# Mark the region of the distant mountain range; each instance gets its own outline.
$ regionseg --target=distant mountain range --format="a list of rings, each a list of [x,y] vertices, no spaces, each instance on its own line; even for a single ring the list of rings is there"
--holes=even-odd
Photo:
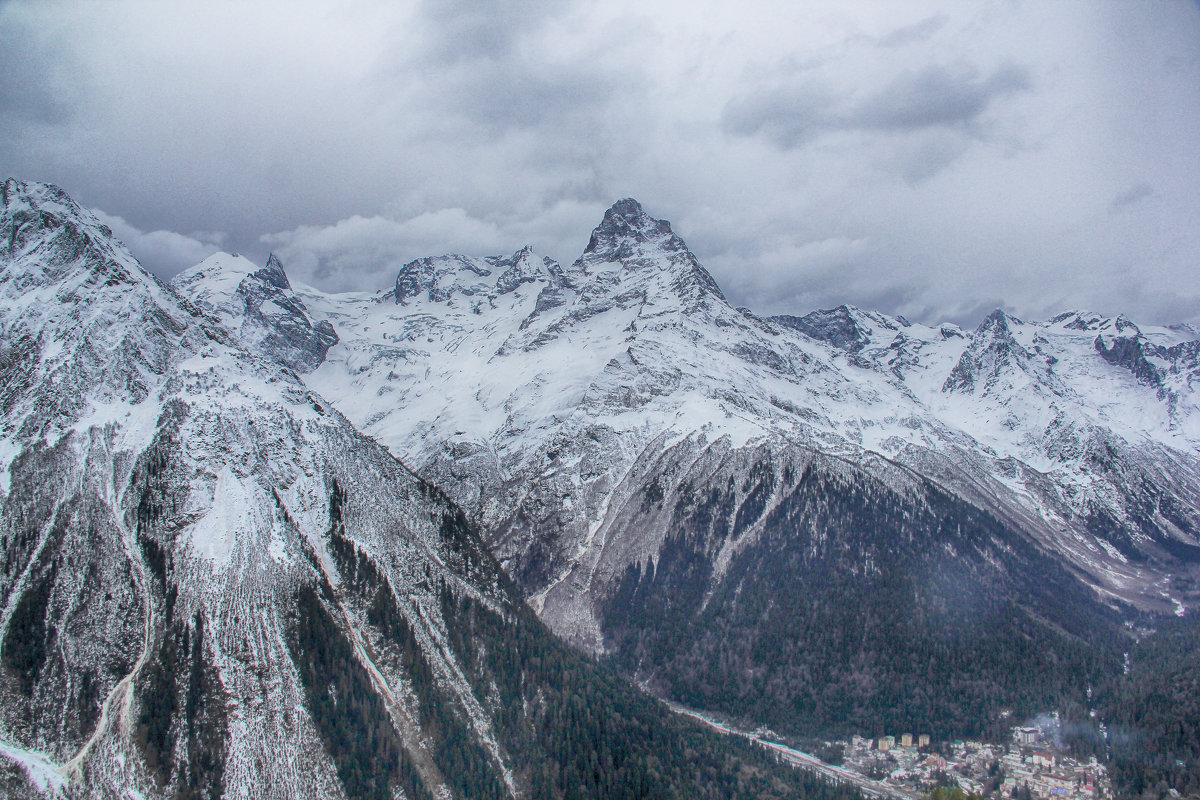
[[[977,733],[1015,715],[1086,697],[1088,683],[1119,669],[1131,625],[1196,607],[1200,594],[1200,418],[1194,386],[1200,375],[1200,338],[1191,329],[1139,326],[1125,318],[1075,311],[1031,324],[996,310],[973,332],[951,324],[931,326],[846,306],[799,316],[761,317],[733,306],[670,225],[626,198],[608,210],[578,260],[566,268],[525,248],[510,257],[439,256],[407,263],[387,292],[328,294],[297,286],[282,305],[304,310],[286,324],[304,332],[328,321],[340,339],[302,379],[354,423],[447,492],[482,530],[490,548],[546,623],[569,642],[612,661],[662,695],[796,733],[924,727],[942,735]],[[265,283],[254,265],[221,253],[176,279],[173,285],[235,330],[261,330],[251,310]]]

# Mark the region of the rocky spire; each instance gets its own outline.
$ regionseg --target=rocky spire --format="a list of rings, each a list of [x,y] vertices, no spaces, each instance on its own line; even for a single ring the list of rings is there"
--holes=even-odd
[[[984,319],[973,334],[972,343],[963,354],[943,385],[943,391],[972,391],[980,384],[985,390],[992,385],[1009,364],[1023,369],[1033,356],[1014,338],[1009,321],[1020,322],[1010,317],[1002,310],[996,309]]]
[[[620,200],[607,210],[601,222],[593,231],[587,247],[584,252],[584,258],[591,256],[609,261],[619,261],[627,259],[641,249],[651,249],[674,253],[687,251],[686,245],[671,229],[669,222],[655,219],[646,214],[638,201],[630,197]]]
[[[622,273],[669,273],[671,290],[693,305],[706,295],[713,295],[724,303],[725,299],[714,279],[699,263],[682,239],[672,231],[670,223],[647,215],[638,200],[626,198],[617,202],[606,211],[601,222],[593,231],[587,247],[572,268],[586,275],[619,267]]]
[[[277,256],[271,253],[266,264],[262,269],[254,273],[254,277],[263,282],[282,290],[290,290],[291,286],[281,262]]]

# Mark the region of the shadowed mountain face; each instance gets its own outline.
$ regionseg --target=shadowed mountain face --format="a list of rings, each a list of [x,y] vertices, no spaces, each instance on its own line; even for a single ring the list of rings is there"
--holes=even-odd
[[[917,729],[941,738],[987,734],[1005,736],[1007,714],[1036,710],[1073,697],[1116,668],[1121,656],[1120,617],[1061,564],[997,518],[926,481],[884,464],[871,474],[844,462],[793,448],[760,447],[734,451],[711,447],[679,474],[674,452],[661,457],[623,507],[619,538],[651,527],[670,531],[653,559],[627,566],[623,574],[607,580],[601,619],[610,657],[643,682],[690,705],[742,715],[774,727],[848,735]]]
[[[0,479],[0,786],[6,796],[269,798],[740,796],[825,796],[827,789],[776,767],[759,754],[683,723],[604,668],[578,656],[553,638],[528,610],[458,507],[301,383],[269,336],[234,332],[145,273],[104,227],[56,188],[10,180],[4,184],[0,217]],[[276,261],[228,285],[246,312],[287,301],[288,281]],[[238,342],[247,336],[269,356],[254,355]]]
[[[332,322],[340,341],[304,380],[356,424],[446,490],[480,526],[492,552],[548,626],[577,646],[610,659],[667,695],[796,733],[916,725],[959,736],[999,726],[1007,716],[1083,698],[1089,680],[1119,670],[1126,622],[1193,609],[1200,597],[1200,421],[1188,355],[1196,346],[1173,332],[1080,311],[1032,324],[995,311],[973,333],[949,324],[931,327],[848,307],[768,320],[732,307],[671,226],[624,199],[608,210],[578,261],[566,268],[522,250],[510,258],[425,258],[402,268],[391,297],[296,291],[314,316]],[[525,281],[501,280],[520,262]]]

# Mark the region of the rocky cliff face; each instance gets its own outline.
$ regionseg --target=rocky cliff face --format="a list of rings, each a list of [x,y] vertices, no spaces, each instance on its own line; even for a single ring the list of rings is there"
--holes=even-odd
[[[813,339],[826,342],[837,348],[856,354],[876,337],[876,329],[899,331],[899,324],[908,324],[901,320],[891,320],[883,315],[866,313],[843,304],[835,309],[814,311],[801,317],[789,315],[780,315],[769,318],[772,323],[797,330]]]
[[[245,350],[238,336],[144,272],[103,226],[56,188],[9,180],[0,199],[0,323],[4,393],[0,410],[0,782],[9,796],[271,798],[562,797],[569,791],[597,797],[628,791],[713,797],[796,791],[793,777],[681,724],[605,670],[566,652],[533,618],[455,504],[353,426],[282,363]],[[278,297],[288,283],[275,263],[232,284],[236,297]],[[701,774],[684,748],[697,747],[717,770]],[[661,732],[652,751],[641,729]],[[745,768],[751,783],[733,785]]]
[[[471,258],[455,255],[420,259],[406,265],[398,274],[395,286],[389,296],[396,304],[403,305],[425,302],[450,303],[457,295],[467,303],[487,301],[490,305],[499,296],[509,294],[524,284],[540,282],[556,283],[555,279],[561,277],[561,270],[552,260],[537,256],[528,246],[509,257]]]

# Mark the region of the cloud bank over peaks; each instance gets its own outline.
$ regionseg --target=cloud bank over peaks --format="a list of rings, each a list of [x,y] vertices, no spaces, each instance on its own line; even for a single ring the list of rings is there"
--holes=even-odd
[[[90,209],[100,220],[112,230],[117,239],[124,243],[140,262],[164,280],[198,263],[214,253],[222,250],[228,237],[221,232],[197,232],[186,235],[167,230],[142,231],[121,217],[106,213],[99,209]]]
[[[565,264],[579,256],[602,213],[617,198],[635,196],[653,216],[667,218],[734,302],[764,313],[793,313],[851,303],[930,322],[967,315],[983,300],[1001,299],[1022,318],[1081,306],[1163,323],[1200,320],[1200,125],[1200,5],[1184,2],[1017,3],[1006,0],[814,0],[805,3],[692,1],[490,0],[462,5],[448,0],[259,2],[7,0],[0,3],[0,65],[10,80],[0,90],[0,175],[56,183],[88,207],[104,209],[136,255],[164,278],[217,249],[239,251],[259,264],[276,249],[294,278],[330,290],[383,288],[406,260],[456,250],[476,255],[509,253],[526,244]]]
[[[554,203],[534,218],[508,215],[478,216],[461,207],[449,208],[407,216],[399,215],[352,216],[330,225],[310,225],[262,236],[260,243],[281,257],[293,279],[332,291],[375,291],[389,287],[401,267],[416,258],[455,253],[474,257],[507,253],[528,244],[564,263],[570,263],[584,246],[581,241],[573,252],[558,245],[577,238],[603,214],[603,205],[564,199]]]

